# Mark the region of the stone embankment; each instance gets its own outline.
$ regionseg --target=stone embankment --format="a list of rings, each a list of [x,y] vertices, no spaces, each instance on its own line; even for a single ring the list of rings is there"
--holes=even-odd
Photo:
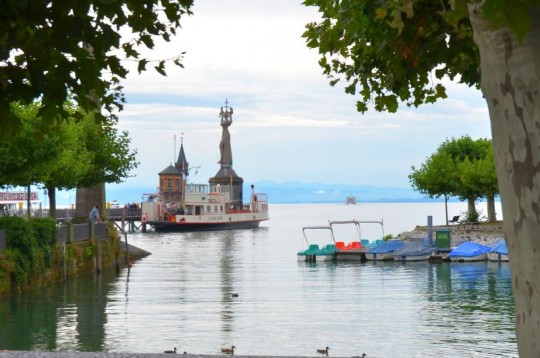
[[[450,225],[434,226],[433,229],[434,230],[433,237],[435,240],[435,230],[451,230],[451,246],[456,247],[466,241],[471,241],[488,246],[493,246],[494,243],[504,238],[505,237],[502,220],[497,222],[487,223],[471,223]],[[423,238],[427,235],[425,226],[417,226],[414,230],[400,234],[398,238],[406,240],[412,238]]]

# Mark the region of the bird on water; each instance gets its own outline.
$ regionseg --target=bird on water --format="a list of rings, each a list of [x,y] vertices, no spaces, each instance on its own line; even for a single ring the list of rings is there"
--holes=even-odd
[[[222,348],[221,351],[222,353],[229,354],[233,355],[234,353],[234,349],[236,348],[233,344],[233,346],[230,347],[232,348]]]
[[[164,353],[170,353],[175,354],[177,353],[177,349],[176,347],[172,350],[165,350]]]
[[[329,347],[328,346],[324,349],[317,349],[317,353],[322,354],[326,354],[324,355],[328,356]]]

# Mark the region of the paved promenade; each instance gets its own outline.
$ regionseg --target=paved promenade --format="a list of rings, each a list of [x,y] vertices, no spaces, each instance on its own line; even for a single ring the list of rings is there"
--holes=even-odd
[[[61,352],[39,351],[0,351],[0,358],[68,358],[72,357],[79,358],[148,358],[171,357],[175,356],[174,354],[156,353],[148,353],[104,352]],[[229,355],[207,355],[185,354],[181,354],[179,355],[185,358],[223,358]],[[260,355],[262,356],[244,356],[234,355],[234,357],[251,358],[277,358],[276,357]],[[279,358],[307,358],[305,357],[281,356]]]

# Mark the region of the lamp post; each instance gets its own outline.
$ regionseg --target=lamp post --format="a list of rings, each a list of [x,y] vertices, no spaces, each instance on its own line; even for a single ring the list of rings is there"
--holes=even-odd
[[[45,206],[45,210],[47,210],[47,203],[48,191],[45,187],[43,194],[44,193]]]

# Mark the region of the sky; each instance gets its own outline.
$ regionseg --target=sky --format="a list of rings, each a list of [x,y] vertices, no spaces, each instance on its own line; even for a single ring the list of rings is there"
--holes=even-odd
[[[184,51],[183,69],[171,65],[167,67],[168,77],[163,77],[152,69],[140,75],[133,69],[123,84],[127,102],[119,117],[118,128],[129,132],[140,165],[121,186],[157,186],[159,172],[175,161],[182,140],[189,165],[193,168],[188,181],[195,183],[205,183],[219,171],[219,147],[221,132],[219,113],[226,100],[234,108],[233,123],[230,128],[234,170],[248,183],[266,180],[277,182],[295,181],[400,187],[410,187],[408,176],[412,165],[419,166],[445,139],[467,135],[474,139],[491,137],[487,107],[480,91],[450,82],[446,83],[449,98],[417,109],[403,106],[395,114],[381,113],[371,110],[364,114],[358,113],[355,106],[357,97],[344,93],[342,86],[331,87],[318,64],[317,50],[308,49],[302,35],[306,24],[319,18],[316,9],[305,7],[300,1],[284,0],[197,0],[193,8],[194,15],[182,19],[182,27],[170,43],[159,42],[153,50],[144,52],[148,58],[157,60],[173,57]]]

